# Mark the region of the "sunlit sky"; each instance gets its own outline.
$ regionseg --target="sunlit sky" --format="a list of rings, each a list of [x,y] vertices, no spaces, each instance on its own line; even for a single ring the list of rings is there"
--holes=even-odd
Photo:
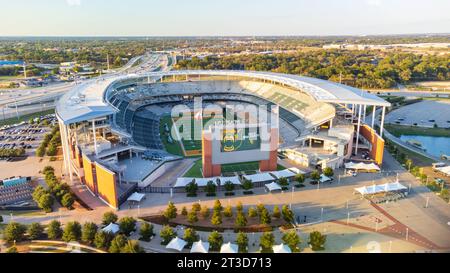
[[[264,35],[359,35],[382,34],[439,33],[450,33],[450,1],[446,0],[0,0],[0,36],[220,36],[243,35],[253,36]]]

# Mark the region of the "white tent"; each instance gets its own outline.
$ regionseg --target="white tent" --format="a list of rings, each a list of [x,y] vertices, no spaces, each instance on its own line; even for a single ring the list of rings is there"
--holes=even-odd
[[[249,175],[244,175],[244,178],[248,180],[250,180],[254,183],[263,182],[270,182],[275,180],[276,179],[269,174],[271,173],[257,173],[259,174]]]
[[[407,187],[404,186],[398,182],[394,182],[396,183],[388,183],[380,185],[375,185],[357,188],[354,190],[362,195],[371,195],[384,192],[388,192],[403,191],[407,190]]]
[[[446,167],[442,167],[434,168],[438,171],[441,172],[446,175],[449,176],[450,176],[450,166],[444,166]]]
[[[288,170],[295,173],[296,174],[307,174],[303,171],[302,171],[299,169],[295,167],[291,167],[293,168],[289,168]]]
[[[289,246],[288,246],[284,244],[279,244],[281,245],[277,245],[273,246],[273,252],[276,253],[292,253],[292,252]]]
[[[323,173],[320,177],[320,182],[323,183],[327,182],[332,181],[332,178],[329,177],[324,175]]]
[[[225,244],[222,245],[220,251],[220,253],[238,253],[238,245],[234,244],[233,245],[230,241],[229,243]]]
[[[266,184],[265,186],[270,192],[277,191],[281,191],[282,189],[277,183],[273,182],[269,184]]]
[[[360,163],[349,162],[345,164],[345,168],[348,169],[358,170],[375,171],[380,171],[380,167],[373,163],[368,164],[362,163]]]
[[[221,185],[223,185],[227,182],[229,181],[235,185],[241,185],[241,184],[240,180],[238,176],[234,176],[232,177],[221,177],[217,178],[220,180]]]
[[[177,181],[174,187],[177,188],[181,188],[185,187],[189,184],[195,179],[195,183],[200,187],[205,187],[208,183],[210,181],[217,185],[216,180],[218,179],[216,178],[187,178],[183,177],[185,178],[177,178]]]
[[[193,244],[190,252],[193,253],[208,253],[210,244],[208,242],[204,242],[200,240],[201,241],[195,242]]]
[[[102,231],[109,233],[115,234],[119,232],[120,228],[118,227],[120,226],[114,223],[110,223],[110,224],[102,229]]]
[[[182,251],[185,246],[186,246],[187,242],[177,237],[173,238],[166,247],[167,249],[171,249],[176,250],[180,252]]]
[[[282,177],[287,178],[291,178],[295,176],[297,174],[287,169],[284,170],[280,171],[277,171],[271,172],[272,175],[278,179],[280,179]]]
[[[140,202],[145,198],[145,194],[143,194],[135,192],[136,193],[134,193],[126,200],[129,201],[136,202]]]

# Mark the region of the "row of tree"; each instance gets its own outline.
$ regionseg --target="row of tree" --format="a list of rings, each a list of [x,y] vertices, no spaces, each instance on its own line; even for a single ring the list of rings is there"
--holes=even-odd
[[[439,56],[392,52],[385,53],[377,51],[356,51],[336,50],[322,51],[316,51],[300,52],[292,54],[285,54],[263,55],[259,54],[218,57],[194,58],[180,61],[176,64],[178,69],[220,69],[266,71],[302,75],[343,83],[360,88],[393,88],[398,82],[403,84],[417,81],[438,80],[450,80],[449,65],[449,60],[447,56]]]
[[[25,155],[25,151],[26,152],[24,148],[0,148],[0,158],[5,157],[19,157]]]
[[[60,133],[59,128],[58,126],[54,126],[51,132],[45,135],[43,140],[40,145],[36,150],[36,154],[38,157],[42,157],[46,154],[49,156],[55,156],[57,153],[57,149],[61,144],[61,137]]]

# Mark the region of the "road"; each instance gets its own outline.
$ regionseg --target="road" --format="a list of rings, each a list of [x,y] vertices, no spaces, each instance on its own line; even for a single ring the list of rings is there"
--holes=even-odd
[[[77,82],[65,83],[52,84],[54,85],[39,88],[20,90],[0,90],[0,114],[1,119],[6,119],[20,115],[28,114],[50,109],[54,106],[56,101],[66,92],[74,86],[83,82],[82,80]],[[124,66],[118,70],[103,76],[104,77],[109,77],[128,74],[140,74],[153,71],[159,69],[166,70],[170,70],[168,55],[148,53],[147,54],[133,58]]]

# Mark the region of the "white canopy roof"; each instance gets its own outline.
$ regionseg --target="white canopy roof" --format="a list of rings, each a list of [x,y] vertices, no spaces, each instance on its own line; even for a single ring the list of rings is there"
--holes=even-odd
[[[324,175],[323,173],[320,177],[320,182],[323,183],[327,182],[332,180],[333,179],[329,177]]]
[[[220,177],[219,179],[221,183],[221,185],[223,185],[227,182],[229,181],[236,185],[241,185],[241,182],[238,176],[235,176],[231,177]]]
[[[450,176],[450,166],[444,166],[446,167],[442,167],[434,168],[437,170],[447,175],[448,176]]]
[[[289,246],[288,246],[284,244],[279,244],[281,245],[277,245],[273,246],[273,252],[276,253],[292,253],[292,252]]]
[[[268,182],[276,180],[269,174],[271,173],[257,173],[259,174],[249,175],[244,175],[244,177],[245,179],[250,180],[254,183],[261,182]]]
[[[186,246],[187,242],[177,237],[173,238],[166,247],[168,249],[173,249],[178,251],[181,252],[185,246]]]
[[[303,174],[307,173],[295,167],[291,167],[293,168],[288,168],[288,170],[295,173],[296,174]]]
[[[119,225],[118,225],[114,223],[110,223],[110,224],[102,229],[102,231],[109,233],[115,234],[120,231]]]
[[[270,173],[278,179],[282,178],[280,177],[289,178],[293,177],[297,174],[292,171],[288,169],[287,169],[280,171],[275,171]]]
[[[132,194],[127,200],[127,201],[140,202],[145,198],[145,194],[143,194],[135,192],[135,193]]]
[[[407,190],[407,187],[404,186],[398,182],[394,182],[396,183],[388,183],[380,185],[364,186],[366,187],[355,188],[355,192],[356,191],[363,195],[371,195],[384,192],[389,192]]]
[[[193,244],[190,252],[193,253],[208,253],[210,244],[208,243],[210,242],[204,242],[200,240],[201,241],[195,242]]]
[[[282,189],[277,183],[273,182],[269,184],[266,184],[265,186],[270,192],[275,191],[281,191]]]
[[[238,245],[234,244],[233,245],[230,241],[229,243],[225,244],[222,245],[220,251],[220,253],[238,253]]]
[[[364,170],[373,170],[380,171],[379,165],[378,167],[375,163],[366,164],[361,162],[362,163],[358,163],[350,162],[345,164],[345,168],[347,169]]]

